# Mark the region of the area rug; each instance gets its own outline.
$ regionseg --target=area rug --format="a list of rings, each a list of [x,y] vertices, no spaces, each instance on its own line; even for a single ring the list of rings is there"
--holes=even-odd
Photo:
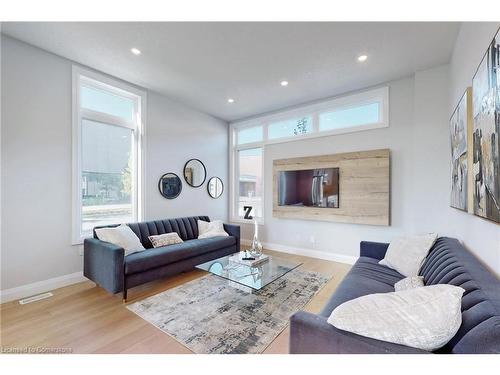
[[[242,354],[261,353],[288,324],[291,315],[305,306],[308,301],[328,282],[328,278],[318,273],[294,270],[257,292],[252,293],[230,286],[228,281],[217,276],[210,274],[182,285],[129,305],[128,309],[171,336],[195,353],[203,354],[216,353],[229,353]]]

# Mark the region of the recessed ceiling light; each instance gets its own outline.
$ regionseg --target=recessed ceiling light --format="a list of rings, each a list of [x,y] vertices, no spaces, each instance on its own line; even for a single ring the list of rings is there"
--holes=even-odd
[[[288,81],[284,80],[280,82],[280,85],[284,87],[287,86],[288,86]]]
[[[131,51],[134,55],[140,55],[141,53],[141,51],[139,49],[135,48],[131,48],[130,52]]]
[[[235,100],[231,98],[230,98],[226,100],[228,101],[226,102],[230,103],[234,103]]]
[[[358,56],[357,60],[360,62],[365,62],[367,60],[368,56],[366,55],[362,55]]]

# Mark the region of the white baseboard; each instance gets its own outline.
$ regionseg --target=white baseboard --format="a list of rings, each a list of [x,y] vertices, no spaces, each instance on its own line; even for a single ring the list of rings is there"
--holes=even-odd
[[[265,249],[291,254],[304,256],[321,259],[343,263],[348,264],[354,264],[359,257],[345,255],[341,254],[309,249],[290,246],[286,245],[263,242],[262,244]],[[252,240],[241,239],[241,244],[246,245],[251,245]]]
[[[88,280],[88,279],[84,277],[82,272],[77,272],[75,273],[61,276],[13,288],[0,291],[0,303],[3,303],[23,298],[42,293],[66,286]]]

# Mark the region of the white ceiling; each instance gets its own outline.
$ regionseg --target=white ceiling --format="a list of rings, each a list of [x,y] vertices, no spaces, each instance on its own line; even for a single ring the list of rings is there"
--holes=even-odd
[[[239,119],[363,88],[410,75],[417,71],[448,62],[451,54],[459,27],[459,23],[304,23],[122,23],[57,23],[1,23],[3,33],[101,71],[163,94],[227,121]],[[370,57],[363,65],[355,59],[362,53]],[[136,57],[129,52],[133,46],[142,50],[142,55]],[[285,88],[280,86],[280,81],[286,79],[291,83]],[[228,104],[227,98],[234,98],[236,103]]]

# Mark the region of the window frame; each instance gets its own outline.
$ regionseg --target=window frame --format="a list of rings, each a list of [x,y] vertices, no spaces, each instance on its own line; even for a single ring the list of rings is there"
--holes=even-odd
[[[72,70],[72,240],[72,245],[81,245],[84,239],[92,236],[92,233],[82,233],[81,227],[82,221],[82,198],[81,194],[82,178],[82,150],[81,146],[82,126],[82,119],[98,122],[108,125],[126,128],[132,130],[133,140],[133,155],[134,167],[132,202],[134,220],[140,221],[144,216],[144,177],[145,165],[144,161],[145,149],[144,141],[145,137],[146,106],[147,92],[121,81],[96,72],[73,65]],[[80,91],[81,85],[105,91],[134,100],[134,112],[137,117],[135,121],[127,121],[126,119],[86,108],[81,108]]]
[[[230,218],[231,222],[248,223],[249,221],[238,216],[238,202],[239,194],[236,190],[239,186],[237,179],[239,175],[237,157],[238,151],[256,148],[262,148],[262,204],[263,218],[257,218],[258,224],[264,224],[266,202],[265,195],[265,151],[266,145],[276,144],[350,133],[389,127],[389,86],[385,86],[376,88],[317,102],[270,114],[230,123],[229,130],[230,147],[229,151],[230,181]],[[319,129],[319,118],[321,114],[370,104],[376,102],[380,104],[379,122],[321,131]],[[280,121],[284,121],[303,117],[312,117],[312,128],[310,133],[287,137],[269,139],[269,124]],[[238,130],[262,125],[263,132],[261,141],[238,145]]]

